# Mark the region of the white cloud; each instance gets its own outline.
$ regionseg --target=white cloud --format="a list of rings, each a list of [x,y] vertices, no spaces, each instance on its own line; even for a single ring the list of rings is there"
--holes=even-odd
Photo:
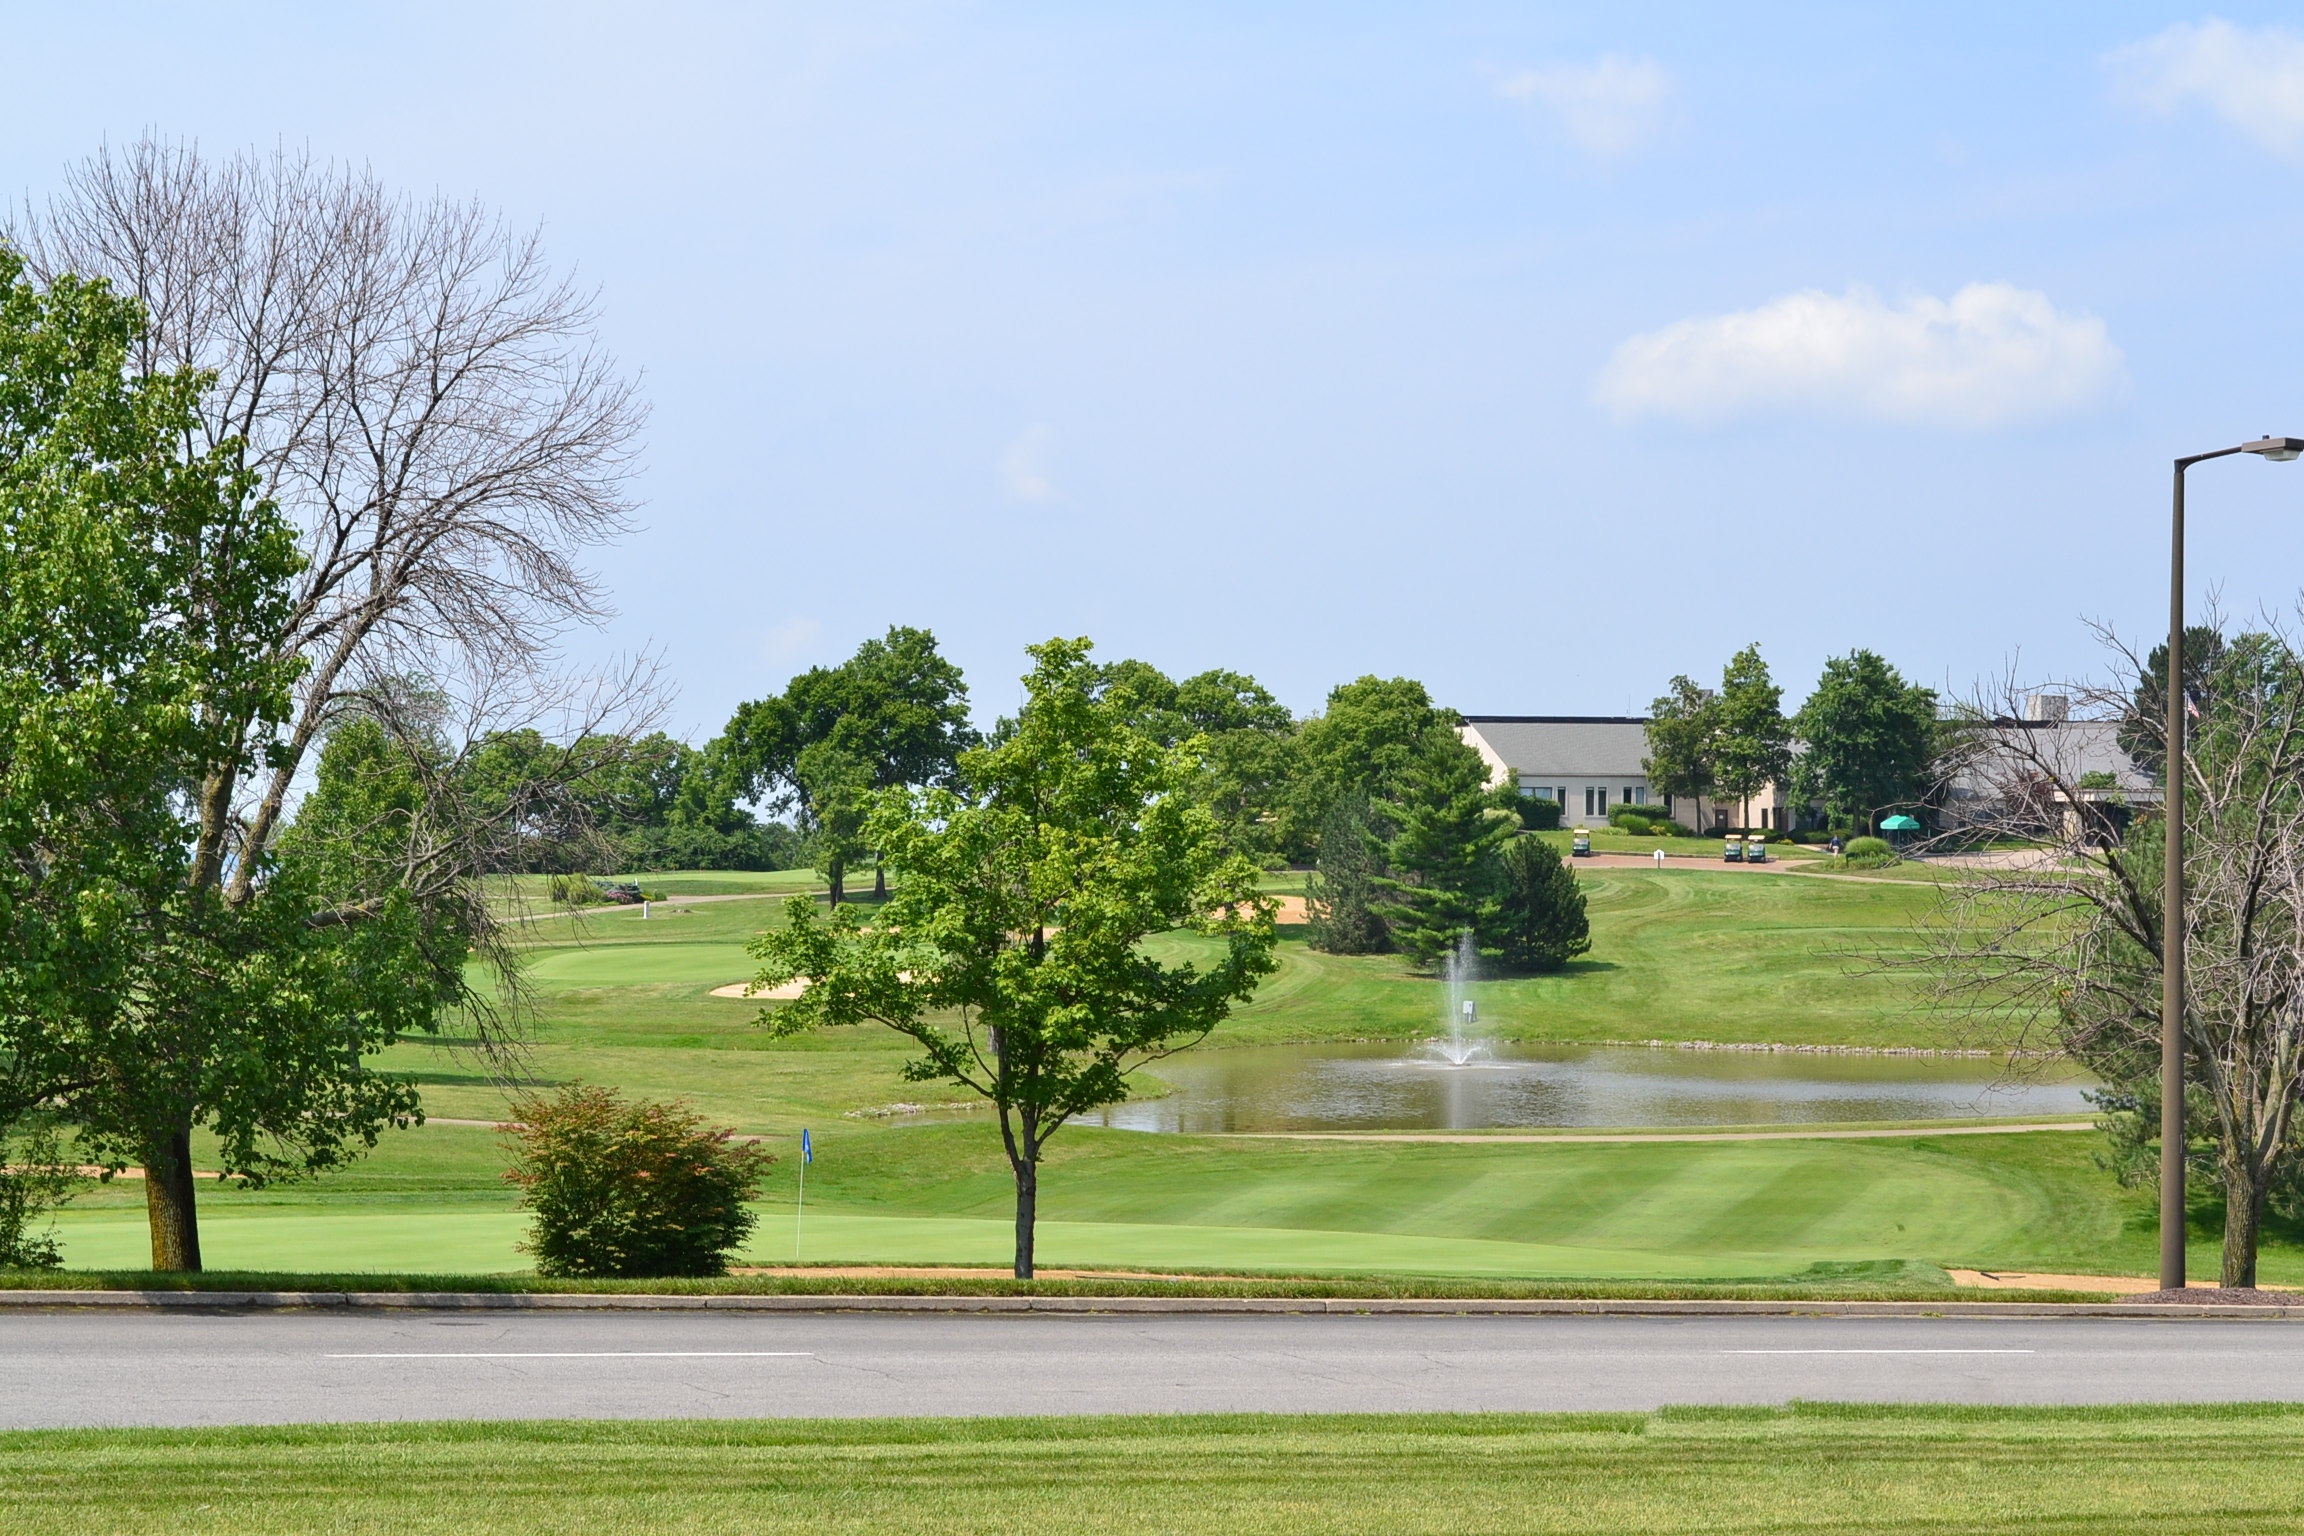
[[[2264,148],[2281,155],[2304,156],[2304,36],[2279,27],[2247,29],[2213,18],[2198,24],[2178,24],[2145,41],[2124,47],[2106,56],[2124,96],[2161,114],[2199,103]]]
[[[1594,387],[1598,400],[1625,417],[1652,415],[1709,423],[1754,413],[1809,411],[1902,423],[1979,428],[2068,413],[2103,401],[2124,382],[2122,355],[2096,317],[2058,312],[2044,294],[2000,283],[1976,283],[1944,299],[1922,295],[1891,305],[1861,286],[1837,296],[1813,289],[1791,294],[1754,309],[1679,322],[1629,339],[1618,346]]]
[[[1516,72],[1498,83],[1500,95],[1546,108],[1577,146],[1599,159],[1614,159],[1634,152],[1651,140],[1661,128],[1674,91],[1672,74],[1653,59],[1607,54],[1588,64],[1561,64]]]
[[[1058,497],[1049,464],[1052,434],[1047,425],[1033,424],[1018,435],[1001,454],[997,467],[1003,484],[1011,498],[1029,502],[1052,501]]]

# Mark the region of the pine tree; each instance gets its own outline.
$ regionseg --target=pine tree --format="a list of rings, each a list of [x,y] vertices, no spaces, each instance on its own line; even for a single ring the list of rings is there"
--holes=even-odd
[[[1454,948],[1467,929],[1479,937],[1494,932],[1495,908],[1493,855],[1517,831],[1517,818],[1496,808],[1486,788],[1486,766],[1479,754],[1451,733],[1432,733],[1400,776],[1393,796],[1378,807],[1395,829],[1386,851],[1392,873],[1376,880],[1388,898],[1376,906],[1396,945],[1426,967]]]
[[[1583,894],[1573,874],[1554,847],[1535,836],[1522,836],[1512,839],[1496,856],[1497,913],[1490,938],[1506,964],[1519,970],[1556,971],[1571,958],[1590,950],[1590,933]]]
[[[1373,905],[1382,896],[1377,881],[1385,870],[1370,822],[1370,806],[1365,793],[1350,792],[1336,800],[1322,820],[1318,869],[1307,881],[1306,900],[1311,947],[1336,954],[1376,953],[1390,948],[1389,932]]]

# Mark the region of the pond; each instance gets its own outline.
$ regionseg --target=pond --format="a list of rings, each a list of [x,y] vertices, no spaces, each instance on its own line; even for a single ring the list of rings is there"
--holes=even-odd
[[[2093,1080],[2069,1067],[2028,1064],[2019,1075],[1998,1059],[1575,1046],[1500,1046],[1462,1066],[1396,1044],[1244,1048],[1188,1052],[1153,1069],[1171,1092],[1109,1107],[1084,1118],[1089,1123],[1134,1130],[1201,1133],[1298,1131],[1676,1127],[2086,1115]]]

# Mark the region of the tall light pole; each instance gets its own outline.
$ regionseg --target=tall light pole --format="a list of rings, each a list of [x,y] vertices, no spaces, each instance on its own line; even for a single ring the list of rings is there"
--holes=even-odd
[[[2162,1064],[2160,1238],[2160,1287],[2179,1292],[2186,1284],[2185,1212],[2184,1049],[2183,1029],[2185,937],[2183,858],[2184,756],[2186,701],[2183,690],[2185,473],[2193,464],[2245,452],[2283,463],[2304,455],[2304,438],[2267,437],[2233,447],[2174,460],[2169,633],[2166,650],[2166,715],[2163,759],[2165,840],[2162,933]]]

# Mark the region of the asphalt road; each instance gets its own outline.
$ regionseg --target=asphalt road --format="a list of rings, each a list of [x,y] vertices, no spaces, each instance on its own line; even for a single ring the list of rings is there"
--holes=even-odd
[[[1565,1317],[752,1315],[608,1312],[528,1313],[483,1318],[421,1314],[52,1312],[0,1315],[0,1428],[530,1417],[872,1416],[1162,1412],[1643,1409],[1667,1404],[1778,1404],[1793,1397],[2024,1404],[2304,1398],[2304,1324],[2294,1322]]]

